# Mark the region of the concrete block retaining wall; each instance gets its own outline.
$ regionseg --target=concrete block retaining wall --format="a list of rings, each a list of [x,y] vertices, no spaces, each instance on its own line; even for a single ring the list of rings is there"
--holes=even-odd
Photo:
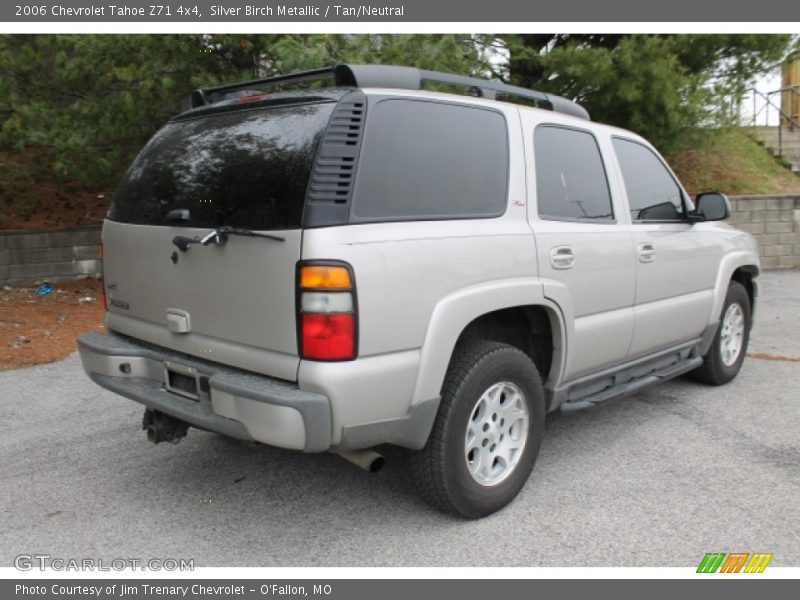
[[[754,235],[758,241],[762,268],[782,268],[800,267],[800,196],[740,196],[731,198],[732,208],[731,225]]]
[[[0,231],[0,284],[21,285],[32,284],[45,280],[53,282],[74,280],[89,276],[97,276],[101,273],[100,250],[100,227],[95,227],[53,231]]]

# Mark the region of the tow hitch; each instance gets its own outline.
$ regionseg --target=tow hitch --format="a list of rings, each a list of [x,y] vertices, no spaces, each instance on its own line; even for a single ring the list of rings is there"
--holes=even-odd
[[[165,441],[173,443],[178,443],[181,439],[187,435],[189,424],[183,421],[174,418],[162,412],[146,409],[144,414],[142,427],[147,433],[148,440],[155,444]]]

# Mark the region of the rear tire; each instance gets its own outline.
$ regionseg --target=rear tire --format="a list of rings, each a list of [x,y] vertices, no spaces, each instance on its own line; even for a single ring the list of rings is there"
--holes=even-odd
[[[693,377],[697,380],[710,385],[718,386],[727,383],[735,378],[741,367],[746,354],[751,326],[751,308],[749,296],[743,285],[736,281],[732,281],[729,286],[722,310],[719,327],[713,341],[712,345],[705,356],[703,364],[692,372]]]
[[[495,512],[513,500],[527,481],[537,456],[543,435],[545,418],[544,392],[538,372],[528,356],[510,345],[480,340],[471,340],[459,346],[454,354],[444,382],[439,410],[426,446],[411,456],[412,476],[421,495],[433,506],[445,512],[467,518],[478,518]]]

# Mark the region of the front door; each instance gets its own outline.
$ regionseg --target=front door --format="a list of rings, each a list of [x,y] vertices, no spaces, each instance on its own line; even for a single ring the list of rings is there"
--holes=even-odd
[[[636,258],[635,328],[629,358],[635,358],[700,336],[708,321],[714,298],[713,286],[722,254],[722,248],[716,237],[686,220],[687,201],[685,194],[659,156],[647,146],[631,139],[613,137],[612,142],[628,199]]]

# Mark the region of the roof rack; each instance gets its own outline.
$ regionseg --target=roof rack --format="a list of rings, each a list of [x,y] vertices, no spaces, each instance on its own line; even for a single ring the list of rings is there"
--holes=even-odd
[[[559,96],[493,81],[447,73],[419,69],[412,67],[384,65],[340,65],[214,87],[196,90],[191,96],[192,108],[204,106],[230,98],[229,94],[244,90],[251,90],[257,86],[277,85],[302,82],[333,77],[337,87],[375,87],[414,90],[420,90],[424,81],[467,87],[478,96],[489,99],[495,99],[499,96],[508,96],[511,102],[515,98],[533,101],[538,107],[589,120],[589,114],[582,106],[575,102]]]

